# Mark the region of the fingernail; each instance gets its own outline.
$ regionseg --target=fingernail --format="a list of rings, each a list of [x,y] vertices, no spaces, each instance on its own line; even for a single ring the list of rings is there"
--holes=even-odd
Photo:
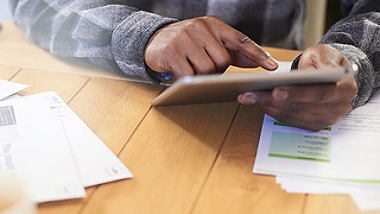
[[[273,68],[277,68],[279,66],[278,62],[272,57],[270,55],[267,59],[267,63]]]
[[[289,94],[287,90],[283,88],[277,88],[273,91],[273,95],[274,99],[279,100],[285,100],[287,99]]]
[[[252,105],[256,104],[259,100],[259,98],[256,94],[252,93],[247,93],[243,95],[241,95],[239,96],[238,101],[243,104],[244,104],[248,105],[246,104]]]

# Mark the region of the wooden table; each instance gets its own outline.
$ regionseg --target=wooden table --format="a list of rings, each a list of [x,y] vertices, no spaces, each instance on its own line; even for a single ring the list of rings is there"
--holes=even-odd
[[[134,174],[135,178],[89,188],[85,199],[40,204],[39,213],[49,214],[140,213],[174,213],[277,213],[302,214],[339,213],[345,214],[360,213],[348,195],[319,195],[289,194],[280,189],[273,177],[252,174],[252,170],[263,117],[263,113],[253,108],[240,106],[236,103],[213,104],[152,108],[150,102],[164,89],[158,86],[87,76],[100,71],[69,64],[57,59],[26,40],[21,32],[13,24],[5,23],[0,34],[0,78],[26,84],[31,87],[21,92],[24,95],[47,91],[56,91],[85,122],[126,165]],[[286,50],[267,48],[277,60],[292,60],[299,52]]]

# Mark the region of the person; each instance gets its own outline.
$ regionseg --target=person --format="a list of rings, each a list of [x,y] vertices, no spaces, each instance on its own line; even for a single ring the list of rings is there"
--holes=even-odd
[[[236,65],[242,67],[255,67],[260,66],[271,71],[278,67],[277,62],[257,44],[285,48],[302,49],[303,41],[303,26],[306,6],[304,0],[238,0],[234,1],[222,0],[82,0],[53,1],[49,0],[10,0],[15,22],[31,40],[54,54],[69,57],[83,58],[109,69],[120,70],[127,75],[143,78],[155,83],[168,81],[174,77],[222,72],[228,65]],[[335,84],[278,87],[269,92],[265,91],[250,92],[239,96],[238,101],[243,104],[258,106],[265,112],[279,120],[295,126],[312,130],[319,130],[334,123],[353,108],[365,104],[379,84],[380,70],[380,5],[378,0],[342,0],[341,5],[345,18],[335,24],[323,38],[319,44],[307,49],[294,61],[297,68],[321,68],[341,66],[348,66],[353,63],[359,66],[360,73],[353,78],[344,79]]]

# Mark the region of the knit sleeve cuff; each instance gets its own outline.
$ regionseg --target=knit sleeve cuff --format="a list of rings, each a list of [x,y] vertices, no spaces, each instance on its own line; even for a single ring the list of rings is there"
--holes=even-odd
[[[163,17],[159,15],[142,11],[138,11],[127,18],[114,30],[112,37],[112,52],[116,63],[125,74],[133,76],[138,76],[155,83],[165,80],[160,78],[161,75],[153,76],[151,72],[145,64],[144,55],[146,45],[153,34],[160,28],[165,25],[179,21],[172,18]]]
[[[368,58],[367,55],[358,48],[354,46],[350,45],[335,43],[330,44],[330,46],[336,49],[346,56],[351,62],[357,64],[359,68],[359,71],[355,78],[359,91],[353,103],[353,107],[358,107],[364,105],[370,98],[375,87],[375,77],[374,68],[371,62]]]

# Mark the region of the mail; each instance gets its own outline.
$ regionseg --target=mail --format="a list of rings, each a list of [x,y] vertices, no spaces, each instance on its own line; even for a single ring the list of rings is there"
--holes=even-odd
[[[55,92],[49,92],[22,97],[14,94],[28,86],[5,81],[1,81],[0,87],[0,97],[6,98],[0,102],[0,172],[9,172],[19,174],[27,181],[33,200],[38,203],[43,202],[85,197],[86,193],[84,188],[95,185],[133,177],[131,173],[119,159],[112,152],[86,125]]]

